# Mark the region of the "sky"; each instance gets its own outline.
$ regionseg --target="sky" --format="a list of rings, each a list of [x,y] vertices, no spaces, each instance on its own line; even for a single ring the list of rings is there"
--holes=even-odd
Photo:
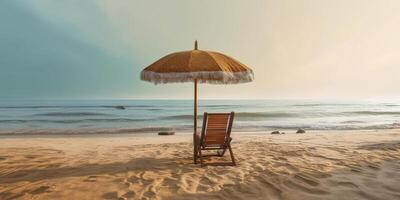
[[[74,0],[64,1],[42,0],[33,1],[23,0],[0,0],[0,99],[108,99],[151,98],[193,98],[193,83],[157,85],[141,81],[139,77],[141,70],[163,56],[173,52],[193,49],[194,40],[198,40],[200,49],[222,52],[237,59],[254,70],[255,80],[250,83],[235,85],[213,85],[203,84],[199,86],[199,98],[280,99],[400,99],[400,11],[400,1],[390,0],[254,0],[250,1],[230,0],[206,0],[202,1],[178,0],[165,1],[103,0]]]

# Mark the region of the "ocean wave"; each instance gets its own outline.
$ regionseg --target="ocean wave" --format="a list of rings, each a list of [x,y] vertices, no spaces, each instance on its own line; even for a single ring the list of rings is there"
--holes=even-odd
[[[83,105],[71,106],[64,105],[62,106],[0,106],[0,109],[39,109],[56,108],[92,108],[109,107],[107,106],[87,106]]]
[[[382,104],[383,106],[390,107],[395,107],[400,106],[399,104]]]
[[[399,129],[400,127],[400,123],[389,123],[389,124],[367,125],[317,125],[319,124],[311,125],[264,125],[258,126],[246,125],[242,126],[234,125],[235,130],[249,131],[266,130],[264,131],[271,130],[295,130],[299,129],[318,130],[362,130],[383,129]]]
[[[170,116],[160,117],[160,119],[169,120],[182,120],[193,119],[193,115],[174,115]],[[202,115],[200,115],[196,117],[199,119],[202,119]]]
[[[245,119],[252,118],[250,119],[261,118],[284,118],[297,117],[300,115],[296,113],[282,112],[237,112],[236,114],[235,112],[235,117],[239,119]],[[182,120],[189,119],[193,119],[193,115],[173,115],[171,116],[167,116],[161,118],[163,119]],[[198,119],[202,119],[202,115],[200,115],[199,114]]]
[[[344,112],[348,114],[367,115],[400,115],[400,111],[354,111],[352,112]]]
[[[131,133],[135,134],[142,133],[155,133],[159,131],[176,131],[189,130],[182,127],[144,127],[142,128],[88,128],[56,129],[20,129],[0,131],[0,135],[6,136],[9,135],[80,135],[101,134],[114,134]]]
[[[353,124],[362,123],[366,123],[364,121],[356,120],[347,120],[349,121],[344,121],[340,123],[343,124]]]
[[[241,107],[245,105],[230,105],[226,104],[228,105],[218,104],[220,105],[200,105],[197,107],[208,108],[224,108],[228,107],[230,108]]]
[[[286,112],[238,112],[240,113],[235,113],[235,116],[241,118],[255,118],[259,117],[266,118],[285,118],[296,117],[300,116],[296,113]]]
[[[185,133],[191,133],[193,126],[187,125],[175,126],[177,125],[169,127],[150,127],[128,128],[52,128],[38,128],[2,130],[0,130],[0,135],[6,136],[13,135],[20,135],[79,135],[102,134],[128,134],[151,133],[156,133],[160,131],[175,131]],[[331,130],[363,130],[386,129],[400,129],[400,123],[393,123],[391,124],[384,124],[368,126],[319,126],[297,125],[268,126],[242,126],[234,125],[234,132],[263,132],[268,133],[273,130],[292,130],[294,131],[300,128],[308,130],[320,131]]]
[[[157,106],[147,105],[117,105],[115,106],[100,106],[98,107],[109,108],[119,109],[134,108],[142,108],[146,109],[155,107]]]
[[[364,129],[395,129],[400,128],[400,123],[391,123],[393,124],[388,124],[372,125],[361,127]]]
[[[100,113],[92,112],[48,112],[50,113],[45,113],[35,114],[32,116],[43,116],[60,117],[69,117],[86,116],[110,116],[111,114]]]
[[[146,121],[149,119],[140,119],[120,118],[100,118],[98,119],[64,119],[60,120],[46,119],[12,119],[0,120],[0,123],[47,123],[70,124],[78,123],[91,122],[133,122],[142,121]]]
[[[325,106],[356,106],[361,104],[342,103],[335,103],[337,104],[333,103],[306,103],[302,104],[294,104],[289,106],[302,107],[308,107]]]
[[[58,108],[64,109],[73,108],[106,108],[121,109],[122,107],[127,108],[149,108],[154,107],[156,106],[148,105],[63,105],[61,106],[0,106],[0,109],[39,109]]]

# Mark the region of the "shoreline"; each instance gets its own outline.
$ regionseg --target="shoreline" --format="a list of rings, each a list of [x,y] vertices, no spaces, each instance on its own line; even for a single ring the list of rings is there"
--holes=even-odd
[[[98,137],[105,136],[159,136],[156,134],[160,131],[174,131],[175,135],[188,135],[192,134],[191,130],[186,130],[162,129],[158,129],[148,128],[153,130],[145,131],[133,129],[127,129],[123,128],[119,129],[110,128],[100,129],[92,129],[80,128],[78,129],[41,129],[37,130],[33,129],[3,130],[0,130],[0,138],[15,137],[75,137],[96,136]],[[317,133],[315,132],[323,133],[346,132],[368,132],[375,131],[373,132],[382,131],[400,131],[400,128],[364,129],[306,129],[300,128],[307,132],[304,134],[311,133]],[[238,134],[265,134],[267,135],[274,131],[278,131],[283,132],[286,134],[298,134],[295,132],[299,129],[280,129],[250,130],[236,129],[236,131],[234,130],[231,132]],[[201,126],[197,129],[200,130]]]
[[[178,132],[173,135],[168,135],[164,136],[160,135],[156,132],[151,134],[147,133],[113,133],[91,134],[40,134],[18,135],[0,135],[0,146],[7,147],[11,147],[19,144],[23,147],[27,138],[33,144],[37,143],[38,144],[44,141],[51,143],[55,141],[68,141],[72,143],[76,143],[91,144],[91,142],[100,141],[100,143],[108,140],[127,145],[158,144],[167,144],[180,143],[184,142],[192,145],[193,141],[193,133],[189,132]],[[387,129],[383,130],[311,130],[307,130],[306,133],[297,134],[294,130],[283,130],[284,134],[271,134],[271,132],[232,132],[233,143],[248,141],[265,140],[273,141],[277,143],[290,143],[302,141],[313,142],[312,144],[318,145],[320,143],[326,145],[330,143],[324,140],[324,138],[335,138],[336,141],[339,138],[346,138],[339,141],[346,145],[349,140],[356,140],[363,136],[363,142],[373,142],[377,139],[382,140],[393,140],[392,135],[396,136],[400,136],[400,129]],[[372,139],[369,135],[373,135]],[[339,142],[335,142],[337,145]]]

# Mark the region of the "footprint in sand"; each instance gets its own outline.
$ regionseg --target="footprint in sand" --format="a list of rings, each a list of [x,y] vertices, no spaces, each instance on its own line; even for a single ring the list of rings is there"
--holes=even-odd
[[[164,181],[163,179],[160,185],[164,187],[174,187],[178,188],[178,186],[177,186],[179,182],[178,179],[171,177],[166,177],[165,179],[164,177]]]
[[[329,194],[329,192],[323,189],[317,188],[315,186],[309,187],[311,185],[306,184],[305,185],[303,181],[299,181],[295,179],[293,180],[287,180],[283,182],[288,188],[292,188],[293,189],[302,191],[306,193],[311,193],[317,195],[322,195]]]
[[[400,189],[400,187],[399,186],[389,185],[383,185],[382,187],[385,189],[394,193],[399,193]],[[399,188],[396,188],[397,187]]]
[[[197,191],[204,192],[210,192],[212,190],[212,186],[215,186],[214,182],[209,178],[208,177],[204,177],[202,178],[201,178],[198,185],[197,186]]]
[[[254,170],[258,172],[261,172],[265,170],[266,169],[265,166],[258,164],[257,163],[254,167]]]
[[[126,181],[125,182],[132,184],[141,184],[142,182],[141,183],[141,178],[134,176],[133,176],[126,178]]]
[[[31,194],[39,194],[44,193],[51,192],[50,187],[51,186],[41,186],[39,187],[34,190],[29,192]]]
[[[379,164],[371,163],[370,163],[369,162],[368,167],[375,170],[380,170],[380,165]]]
[[[7,199],[12,200],[17,199],[25,195],[26,194],[22,192],[17,194],[8,192],[1,192],[0,195],[0,199]]]
[[[328,184],[334,187],[343,187],[348,188],[359,189],[359,186],[356,184],[352,182],[348,181],[341,181],[331,180],[327,182],[330,183]]]
[[[28,159],[34,159],[40,156],[36,155],[25,155],[24,157]]]
[[[268,191],[270,195],[276,197],[276,199],[282,199],[282,195],[283,191],[278,187],[276,183],[273,183],[273,179],[271,179],[271,177],[267,175],[263,175],[259,176],[255,179],[258,180],[262,185],[264,190]]]
[[[153,187],[151,187],[147,190],[149,191],[144,192],[143,195],[145,197],[149,198],[150,199],[154,199],[156,196],[156,194]]]
[[[357,165],[351,164],[349,165],[344,165],[347,167],[352,171],[354,172],[358,172],[359,173],[363,171],[363,170],[360,165]]]
[[[97,180],[97,176],[88,176],[87,179],[84,180],[84,182],[96,182]]]
[[[320,185],[320,182],[318,180],[304,174],[300,173],[296,173],[294,176],[294,178],[303,182],[311,186],[316,186]]]
[[[274,163],[272,166],[272,167],[277,168],[282,168],[286,169],[290,172],[298,172],[299,170],[298,168],[288,163],[276,162],[278,163]]]
[[[129,191],[127,192],[120,197],[128,199],[135,197],[135,195],[136,195],[134,191]]]
[[[118,193],[116,192],[106,192],[108,193],[105,193],[101,196],[105,199],[118,199]]]
[[[332,175],[326,172],[318,171],[312,174],[312,176],[316,178],[327,178],[332,177]],[[305,173],[304,172],[302,173],[307,174],[309,173]]]

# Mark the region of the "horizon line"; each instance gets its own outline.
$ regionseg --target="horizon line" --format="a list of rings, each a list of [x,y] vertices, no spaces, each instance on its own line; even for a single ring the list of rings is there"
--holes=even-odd
[[[198,100],[247,100],[251,101],[262,100],[282,100],[303,101],[399,101],[400,99],[400,98],[198,98]],[[193,100],[193,98],[8,98],[10,99],[5,98],[1,98],[0,101],[15,101],[13,100],[20,101],[60,101],[64,100],[75,101],[79,101],[102,100]]]

